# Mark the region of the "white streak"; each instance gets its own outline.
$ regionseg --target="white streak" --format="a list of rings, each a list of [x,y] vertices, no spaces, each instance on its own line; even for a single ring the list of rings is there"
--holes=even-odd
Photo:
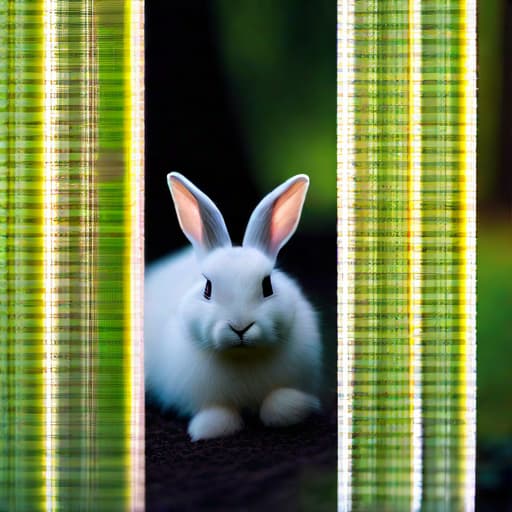
[[[422,337],[422,324],[421,320],[422,306],[422,263],[421,259],[422,249],[421,189],[422,169],[421,155],[422,151],[421,128],[421,96],[422,92],[421,53],[421,0],[409,0],[409,25],[408,29],[409,51],[409,147],[408,192],[409,246],[409,283],[408,287],[409,301],[409,336],[410,360],[409,364],[411,407],[411,511],[416,512],[421,508],[423,461],[422,456],[422,438],[423,434],[422,413],[421,345]]]
[[[462,293],[460,299],[463,306],[462,317],[465,322],[464,334],[465,354],[464,374],[465,405],[463,409],[465,430],[464,435],[464,449],[465,467],[464,484],[465,512],[472,512],[475,508],[476,419],[476,139],[477,119],[476,115],[477,105],[476,93],[477,89],[476,78],[476,42],[477,38],[476,21],[477,12],[476,0],[467,0],[461,4],[466,8],[462,11],[465,29],[461,43],[464,59],[464,117],[463,122],[464,132],[462,139],[464,146],[465,164],[464,195],[463,199],[465,212],[464,220],[465,246]]]
[[[126,270],[129,283],[129,290],[126,299],[130,309],[128,316],[128,351],[130,355],[129,368],[125,369],[126,373],[129,405],[129,459],[128,463],[129,473],[130,510],[144,511],[144,437],[143,334],[143,303],[144,256],[143,249],[144,147],[144,0],[129,0],[124,3],[127,14],[126,20],[129,37],[128,58],[125,65],[129,66],[128,94],[126,108],[128,135],[127,148],[128,148],[127,161],[129,166],[127,176],[126,190],[129,201],[126,230],[129,236],[129,260]]]
[[[57,29],[55,0],[45,0],[43,8],[44,24],[44,64],[43,129],[44,151],[43,174],[43,199],[44,221],[43,244],[44,322],[44,404],[45,416],[44,429],[45,449],[44,462],[45,510],[51,511],[56,509],[56,492],[58,487],[56,480],[56,453],[55,442],[57,438],[56,400],[57,380],[57,362],[58,350],[56,333],[57,329],[57,268],[56,248],[58,229],[56,220],[57,174],[57,113],[58,101],[57,97],[56,42]]]
[[[352,509],[352,419],[353,395],[354,345],[354,245],[355,141],[354,96],[355,60],[354,53],[355,31],[355,5],[353,0],[338,0],[337,53],[337,162],[338,186],[338,354],[338,511],[347,512]]]

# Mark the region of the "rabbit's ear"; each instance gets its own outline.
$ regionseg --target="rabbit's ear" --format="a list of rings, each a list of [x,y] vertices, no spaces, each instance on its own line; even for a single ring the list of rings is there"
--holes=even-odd
[[[168,174],[167,179],[176,210],[181,229],[194,247],[197,253],[201,256],[217,247],[231,246],[231,241],[223,217],[214,203],[200,190],[182,175],[175,172]]]
[[[279,251],[296,230],[309,184],[308,175],[300,174],[289,179],[271,192],[262,200],[251,215],[244,237],[243,246],[255,247],[261,250],[274,261]]]

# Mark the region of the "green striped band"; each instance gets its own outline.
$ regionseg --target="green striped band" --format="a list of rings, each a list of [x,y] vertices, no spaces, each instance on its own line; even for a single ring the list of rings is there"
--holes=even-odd
[[[445,511],[474,510],[475,404],[475,266],[476,8],[473,1],[381,0],[338,1],[338,84],[339,378],[339,497],[341,510]]]
[[[0,1],[0,27],[2,54],[0,61],[1,126],[0,219],[0,317],[2,339],[0,357],[1,417],[0,510],[141,510],[143,506],[143,418],[141,326],[142,311],[143,57],[143,2],[72,1],[56,0],[34,1]]]

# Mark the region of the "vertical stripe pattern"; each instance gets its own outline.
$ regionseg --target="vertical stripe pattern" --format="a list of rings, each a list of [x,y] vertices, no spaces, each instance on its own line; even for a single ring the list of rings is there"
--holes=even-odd
[[[339,420],[339,510],[445,511],[474,510],[475,430],[475,270],[476,6],[472,0],[359,0],[338,1],[338,180]]]
[[[354,100],[354,5],[350,2],[340,2],[338,6],[337,53],[338,71],[337,75],[338,109],[337,137],[338,183],[338,293],[337,298],[338,306],[338,380],[339,386],[338,415],[338,462],[339,474],[344,476],[338,480],[338,502],[340,511],[347,512],[351,509],[352,490],[350,485],[352,472],[352,435],[353,431],[352,416],[354,357],[354,303],[353,299],[354,267],[354,196],[355,175]]]
[[[0,364],[0,510],[18,511],[97,510],[144,510],[142,323],[143,227],[143,1],[110,2],[99,0],[0,1]]]

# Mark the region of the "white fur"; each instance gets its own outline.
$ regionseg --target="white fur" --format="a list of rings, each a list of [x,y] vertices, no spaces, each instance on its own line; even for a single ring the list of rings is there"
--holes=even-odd
[[[242,419],[236,410],[224,407],[216,406],[203,409],[194,416],[188,427],[188,433],[193,441],[204,439],[208,439],[232,435],[242,429],[243,425]]]
[[[301,422],[313,412],[320,410],[320,401],[314,396],[295,389],[281,388],[270,393],[265,399],[261,407],[260,413],[260,417],[263,423],[268,426],[290,426]]]
[[[198,258],[190,248],[162,260],[147,269],[145,289],[145,378],[147,391],[164,409],[173,408],[180,414],[193,417],[189,427],[189,434],[193,440],[229,435],[242,428],[240,413],[245,410],[257,411],[266,425],[283,426],[301,421],[318,407],[317,394],[320,376],[321,347],[317,319],[312,307],[293,280],[281,271],[273,268],[273,257],[254,247],[239,247],[223,246],[205,252]],[[263,298],[262,279],[271,274],[273,295]],[[203,295],[206,278],[212,282],[212,298],[208,301]],[[247,329],[243,337],[244,346],[240,346],[240,338],[232,329]]]

